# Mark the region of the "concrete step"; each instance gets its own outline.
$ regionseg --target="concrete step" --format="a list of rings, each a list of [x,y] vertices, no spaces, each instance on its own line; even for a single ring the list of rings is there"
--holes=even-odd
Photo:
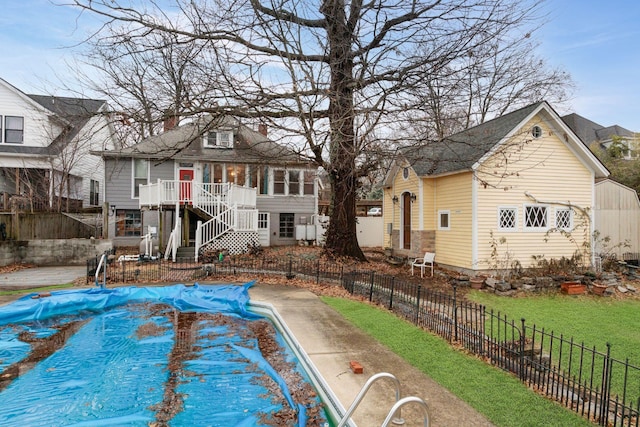
[[[194,258],[195,256],[195,247],[191,246],[183,246],[178,248],[176,256],[178,258]]]

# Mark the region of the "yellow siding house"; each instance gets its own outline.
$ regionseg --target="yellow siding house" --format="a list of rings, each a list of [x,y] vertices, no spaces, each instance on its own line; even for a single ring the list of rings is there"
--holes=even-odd
[[[470,272],[534,266],[537,260],[578,257],[581,263],[591,264],[595,179],[608,176],[607,170],[546,102],[539,102],[453,135],[443,140],[419,146],[403,148],[385,180],[384,190],[385,246],[392,248],[395,256],[420,257],[427,251],[436,253],[436,262],[442,266]]]

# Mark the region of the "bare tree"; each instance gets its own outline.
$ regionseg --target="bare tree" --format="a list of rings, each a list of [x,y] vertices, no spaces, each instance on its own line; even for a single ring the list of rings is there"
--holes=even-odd
[[[375,143],[388,153],[401,134],[392,130],[404,111],[418,111],[419,99],[408,89],[421,86],[447,68],[457,70],[461,62],[483,50],[488,43],[537,22],[538,0],[417,0],[363,1],[325,0],[320,2],[296,0],[228,0],[194,1],[178,0],[161,8],[154,1],[123,5],[116,0],[73,0],[72,4],[100,15],[105,19],[105,31],[98,34],[99,44],[114,47],[125,41],[149,50],[167,49],[167,42],[202,46],[216,62],[216,88],[200,103],[188,103],[190,113],[227,114],[270,121],[283,135],[295,141],[300,152],[328,172],[332,189],[331,216],[325,248],[335,254],[364,259],[356,238],[356,199],[358,180],[373,166],[370,161],[360,161]]]

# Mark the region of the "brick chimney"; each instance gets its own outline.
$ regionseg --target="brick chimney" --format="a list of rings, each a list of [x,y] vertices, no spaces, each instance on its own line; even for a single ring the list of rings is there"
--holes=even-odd
[[[165,117],[163,123],[163,129],[165,132],[172,129],[177,125],[178,121],[178,117],[175,115],[165,115]]]
[[[263,123],[260,123],[258,126],[258,132],[264,136],[267,136],[267,125]]]

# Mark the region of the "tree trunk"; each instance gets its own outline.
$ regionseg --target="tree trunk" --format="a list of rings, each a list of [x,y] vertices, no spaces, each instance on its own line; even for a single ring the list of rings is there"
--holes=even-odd
[[[327,0],[322,4],[321,11],[325,16],[327,23],[326,29],[329,43],[330,93],[329,101],[330,145],[330,168],[329,173],[332,190],[330,221],[324,249],[334,255],[351,257],[362,260],[366,259],[357,242],[356,223],[356,193],[357,183],[355,157],[354,107],[353,90],[353,59],[351,55],[351,46],[353,29],[349,27],[346,18],[344,0]]]

